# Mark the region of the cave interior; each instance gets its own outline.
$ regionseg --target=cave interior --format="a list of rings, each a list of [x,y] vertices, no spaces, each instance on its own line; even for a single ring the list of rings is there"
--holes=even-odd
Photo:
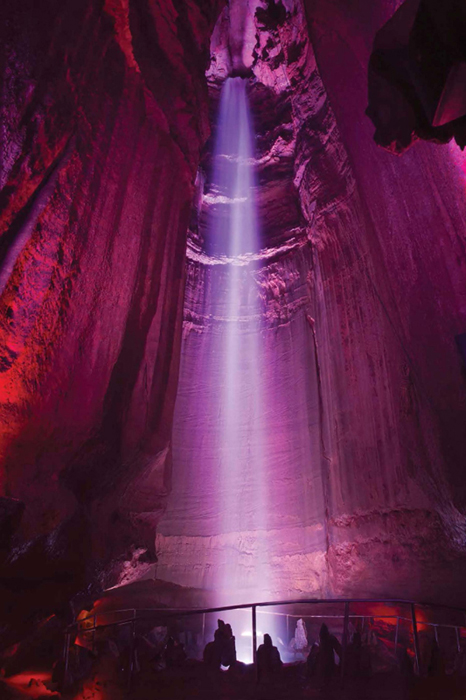
[[[455,0],[289,0],[6,0],[1,7],[0,162],[0,662],[3,676],[30,680],[29,670],[36,667],[37,695],[50,693],[37,670],[59,656],[67,626],[99,610],[208,608],[271,601],[400,600],[466,610],[466,163],[466,10]],[[226,154],[222,123],[235,135],[251,132],[243,152]],[[457,654],[466,654],[466,621],[447,623],[456,630]],[[421,630],[437,630],[428,613],[419,613]],[[382,616],[380,606],[358,612],[362,620]],[[235,225],[243,243],[232,249],[230,236]],[[229,177],[238,189],[227,193]]]

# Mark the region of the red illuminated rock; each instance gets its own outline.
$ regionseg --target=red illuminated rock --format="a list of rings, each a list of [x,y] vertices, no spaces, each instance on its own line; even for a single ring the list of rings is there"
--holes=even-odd
[[[210,36],[221,2],[106,2],[36,3],[25,0],[3,5],[1,27],[5,77],[1,97],[2,136],[1,215],[2,295],[0,301],[0,481],[3,495],[24,501],[25,508],[9,567],[2,566],[2,600],[11,599],[11,621],[30,616],[29,603],[43,614],[61,608],[74,592],[89,585],[110,583],[136,549],[154,559],[154,525],[166,499],[170,457],[171,420],[177,383],[187,227],[199,154],[209,131],[205,77]],[[19,581],[29,582],[28,603],[21,611],[14,601]]]

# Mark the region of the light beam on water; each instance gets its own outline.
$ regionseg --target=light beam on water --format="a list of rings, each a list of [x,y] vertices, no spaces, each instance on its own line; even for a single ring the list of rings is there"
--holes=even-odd
[[[225,82],[221,97],[214,160],[212,200],[226,206],[226,214],[216,218],[210,234],[215,241],[222,243],[230,261],[225,274],[226,324],[223,352],[224,380],[222,387],[219,488],[221,492],[222,531],[226,534],[227,552],[219,572],[219,603],[231,604],[265,600],[270,590],[270,570],[266,548],[267,515],[265,462],[264,395],[261,373],[263,357],[261,338],[261,302],[257,281],[257,262],[246,254],[260,251],[260,242],[254,192],[254,142],[252,121],[247,100],[245,81],[240,78],[230,78]],[[251,616],[248,610],[225,614],[225,620],[230,622],[238,637],[250,634]],[[247,569],[242,563],[244,557],[238,555],[238,551],[248,559]]]

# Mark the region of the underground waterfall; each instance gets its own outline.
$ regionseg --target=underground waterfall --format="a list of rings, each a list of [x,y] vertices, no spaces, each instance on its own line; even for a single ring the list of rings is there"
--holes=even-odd
[[[194,465],[191,477],[195,483],[199,478],[208,489],[205,508],[216,512],[216,522],[211,534],[221,532],[225,539],[223,550],[214,562],[213,597],[216,604],[234,604],[266,599],[270,594],[270,571],[265,534],[267,527],[266,475],[267,427],[263,377],[262,319],[261,302],[257,280],[261,245],[254,194],[255,190],[254,131],[247,95],[247,80],[238,77],[226,79],[221,93],[213,158],[211,184],[205,198],[212,211],[207,229],[206,246],[222,273],[216,277],[212,290],[213,303],[205,307],[205,314],[224,326],[224,332],[215,334],[211,348],[212,360],[206,384],[211,390],[206,392],[204,384],[198,391],[193,387],[191,408],[208,407],[209,423],[204,425],[206,437],[215,435],[215,447],[209,455],[203,454],[203,463]],[[250,638],[246,644],[238,639],[238,654],[244,661],[251,660],[250,637],[250,612],[235,611],[225,617],[236,632]],[[249,562],[245,568],[241,551],[248,538]]]
[[[328,698],[342,682],[344,696],[434,697],[463,697],[466,674],[465,580],[466,328],[465,3],[383,0],[150,0],[7,2],[2,4],[0,119],[0,583],[3,614],[0,626],[0,697],[133,698],[221,696],[269,699],[266,684],[258,683],[262,636],[269,632],[285,666],[271,689],[283,700],[314,695],[320,683],[314,662],[323,620],[341,647]],[[225,675],[205,650],[231,651],[234,634],[239,662]],[[216,646],[217,617],[233,627]],[[299,681],[309,658],[309,687]],[[244,619],[225,609],[246,606]]]
[[[245,83],[240,77],[226,80],[221,99],[217,141],[215,150],[213,182],[218,195],[226,204],[227,214],[220,226],[214,221],[210,232],[211,240],[224,235],[227,241],[228,259],[224,281],[226,289],[217,289],[218,295],[226,294],[227,330],[218,350],[224,367],[224,380],[221,385],[219,422],[220,426],[219,473],[218,482],[224,533],[240,533],[245,530],[254,533],[257,540],[255,552],[255,577],[261,584],[253,580],[248,584],[244,581],[241,566],[233,557],[228,558],[220,574],[219,588],[231,594],[246,587],[258,594],[268,579],[268,564],[261,535],[267,527],[266,516],[264,460],[267,432],[263,418],[265,409],[261,375],[262,360],[260,299],[255,278],[256,264],[253,257],[260,247],[257,219],[254,200],[253,143],[253,129],[247,101]],[[245,487],[250,489],[250,498],[242,498]]]
[[[260,83],[237,77],[221,81],[213,92],[212,137],[206,147],[198,176],[198,192],[187,246],[187,272],[180,373],[173,425],[173,467],[167,508],[156,529],[157,579],[204,592],[213,605],[235,605],[258,601],[291,599],[322,592],[326,582],[326,535],[324,485],[318,383],[315,346],[308,318],[315,316],[314,299],[309,293],[311,257],[298,238],[292,239],[287,255],[270,247],[270,216],[264,217],[264,197],[268,188],[263,168],[274,160],[263,151],[265,141],[253,131],[260,112]],[[258,631],[272,631],[258,620]]]
[[[224,382],[221,386],[219,473],[218,486],[220,494],[223,531],[238,539],[246,529],[255,540],[254,563],[249,572],[250,581],[244,580],[246,573],[232,550],[219,573],[220,600],[226,591],[231,601],[246,588],[253,600],[259,600],[265,593],[270,595],[268,555],[264,534],[267,528],[267,517],[265,459],[267,431],[261,369],[263,362],[259,289],[255,277],[260,240],[254,195],[254,135],[244,79],[230,77],[225,83],[221,98],[214,161],[213,183],[218,197],[226,203],[227,215],[220,224],[213,222],[210,231],[210,241],[214,242],[217,237],[226,238],[228,258],[225,278],[227,302],[227,330],[219,350],[224,366]],[[232,627],[248,638],[251,632],[249,611],[235,611],[226,615]],[[238,642],[238,654],[243,661],[252,661],[251,644]],[[243,499],[244,488],[250,488],[250,498]]]

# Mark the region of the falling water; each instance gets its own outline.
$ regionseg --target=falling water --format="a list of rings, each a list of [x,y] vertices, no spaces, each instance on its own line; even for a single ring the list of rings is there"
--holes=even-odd
[[[238,78],[227,80],[222,90],[211,169],[204,183],[199,216],[199,232],[204,233],[205,251],[198,251],[195,237],[188,248],[187,280],[179,384],[173,426],[173,471],[167,508],[157,527],[157,578],[190,588],[210,591],[209,604],[220,606],[298,597],[320,591],[325,582],[326,546],[324,480],[318,382],[314,342],[309,330],[309,317],[314,309],[302,292],[308,278],[308,263],[300,255],[298,261],[283,260],[276,266],[262,261],[256,202],[254,135],[247,102],[246,83]],[[242,619],[225,614],[235,633],[240,660],[250,659],[251,646],[244,634],[251,634],[251,612]],[[269,609],[257,615],[257,630],[285,638],[283,620]],[[206,639],[212,638],[215,620],[206,620]],[[283,291],[284,279],[290,280],[291,288]],[[292,310],[287,299],[298,301]],[[246,642],[246,650],[240,650],[240,641]],[[156,464],[154,474],[161,473]]]
[[[225,275],[226,325],[223,352],[224,380],[222,385],[219,487],[221,491],[222,530],[227,536],[227,553],[220,571],[218,585],[224,602],[244,602],[245,590],[248,599],[263,600],[269,589],[269,570],[265,540],[267,525],[265,490],[265,465],[264,394],[260,369],[262,352],[260,299],[257,281],[257,255],[260,245],[256,207],[254,199],[254,135],[246,92],[246,82],[239,77],[226,80],[222,93],[214,158],[213,197],[223,209],[223,216],[215,217],[210,233],[212,247],[222,246],[227,252],[228,262]],[[248,631],[250,616],[245,625],[238,615],[232,620],[234,628],[243,627],[243,633]],[[249,563],[246,569],[241,554],[246,551]]]
[[[227,252],[228,260],[224,281],[226,305],[226,331],[222,348],[224,372],[221,408],[220,485],[222,497],[223,531],[227,533],[255,532],[257,537],[266,526],[262,487],[263,481],[262,388],[259,368],[260,340],[260,300],[255,276],[256,264],[254,258],[260,247],[254,192],[254,145],[252,123],[247,100],[245,81],[240,78],[231,78],[226,81],[222,92],[214,157],[214,193],[224,209],[223,216],[216,216],[210,230],[211,246],[220,243]],[[241,568],[233,555],[228,561],[222,573],[221,590],[237,591],[250,587],[242,578]],[[263,578],[266,573],[258,564],[262,554],[257,544],[253,547],[256,558],[256,572]],[[245,494],[245,487],[253,493]]]
[[[246,81],[240,78],[228,78],[222,89],[217,126],[217,135],[215,143],[212,189],[207,198],[211,201],[227,207],[222,216],[216,217],[211,227],[206,245],[211,252],[216,249],[227,250],[230,258],[260,251],[260,245],[255,204],[253,200],[254,176],[254,149],[253,126],[246,93]]]
[[[277,549],[288,535],[286,530],[274,540],[282,517],[269,512],[270,504],[281,505],[283,491],[290,502],[294,499],[289,477],[277,485],[276,476],[268,472],[282,449],[282,412],[277,422],[277,397],[270,390],[271,368],[266,359],[265,341],[272,339],[265,326],[261,282],[260,255],[261,245],[255,199],[254,133],[246,95],[246,81],[236,77],[225,81],[221,96],[211,174],[204,200],[206,257],[203,265],[188,266],[188,275],[194,275],[186,287],[190,297],[182,351],[181,378],[174,423],[174,477],[169,505],[158,527],[157,544],[160,554],[157,577],[187,586],[199,587],[212,590],[212,605],[232,605],[276,599]],[[238,659],[251,660],[251,610],[245,615],[225,613],[225,622],[230,622],[237,638]],[[258,616],[258,632],[274,633],[269,620],[274,616],[262,614]],[[268,561],[271,541],[275,548],[274,561]]]

